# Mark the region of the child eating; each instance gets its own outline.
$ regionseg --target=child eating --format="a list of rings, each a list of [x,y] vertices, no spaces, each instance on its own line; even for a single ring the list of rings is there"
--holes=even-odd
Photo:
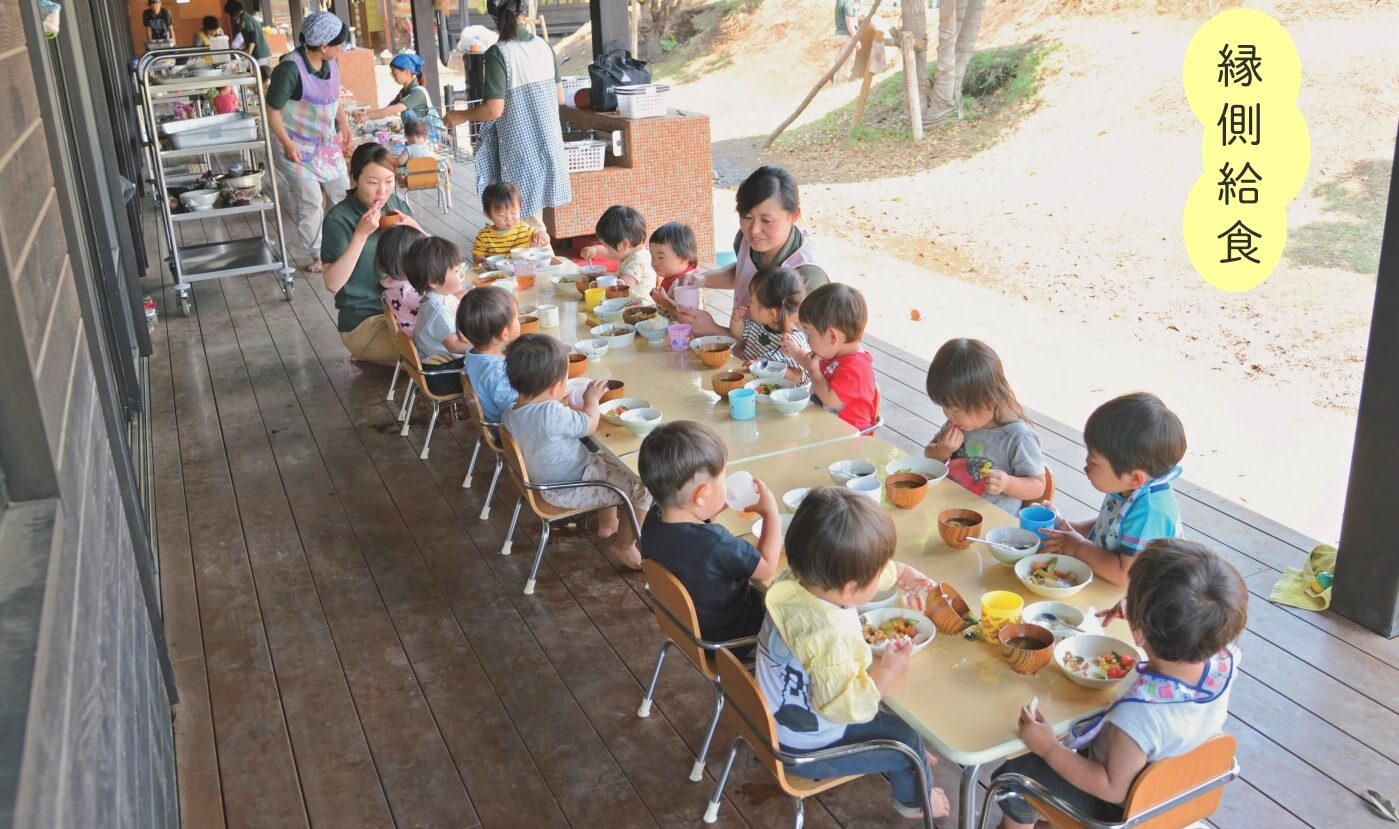
[[[925,456],[948,463],[948,477],[1008,512],[1017,513],[1023,501],[1039,499],[1045,494],[1046,478],[1039,437],[1027,421],[1025,412],[1007,381],[1001,361],[990,347],[978,340],[961,338],[948,341],[938,350],[929,367],[926,383],[928,397],[942,408],[948,421],[925,449]]]
[[[786,534],[786,547],[792,578],[776,581],[766,593],[767,616],[758,635],[755,675],[775,721],[780,744],[785,750],[801,753],[877,739],[898,740],[925,759],[923,770],[930,779],[932,758],[914,729],[880,705],[881,697],[907,669],[911,645],[907,639],[891,639],[880,657],[873,657],[864,637],[857,609],[894,581],[893,574],[910,586],[927,581],[915,571],[892,562],[896,541],[894,524],[886,512],[869,499],[847,489],[829,486],[814,489],[803,499]],[[883,771],[890,781],[896,810],[906,818],[922,817],[918,772],[904,754],[889,750],[795,766],[792,773],[815,779]],[[942,790],[934,788],[930,794],[934,818],[948,815],[949,804]]]
[[[461,300],[457,314],[457,328],[472,345],[465,357],[465,367],[473,391],[479,402],[486,421],[499,424],[505,411],[515,404],[518,394],[508,380],[503,351],[508,344],[520,335],[517,303],[512,293],[506,289],[489,285],[473,289]]]
[[[1091,414],[1083,431],[1087,450],[1085,472],[1092,486],[1106,495],[1096,521],[1066,522],[1061,518],[1057,529],[1045,529],[1044,551],[1067,554],[1089,564],[1096,575],[1117,584],[1126,584],[1136,556],[1152,539],[1177,537],[1180,533],[1180,514],[1171,482],[1181,474],[1179,463],[1186,451],[1186,439],[1181,421],[1154,394],[1132,393],[1109,400]]]
[[[668,298],[673,299],[672,292],[675,287],[693,284],[694,278],[698,273],[697,241],[694,232],[688,225],[678,222],[668,222],[656,229],[650,236],[649,247],[652,263],[658,282],[657,289],[665,294]]]
[[[544,334],[525,334],[505,347],[506,374],[511,386],[519,393],[516,405],[503,413],[503,425],[516,440],[532,483],[541,484],[581,481],[607,481],[628,494],[633,508],[642,516],[649,510],[652,500],[638,479],[604,452],[590,453],[580,439],[596,432],[599,420],[599,401],[606,388],[606,380],[592,380],[585,392],[581,412],[568,408],[562,401],[567,392],[567,350],[559,340]],[[599,510],[598,538],[611,541],[604,550],[616,561],[633,570],[640,567],[641,557],[630,521],[619,521],[619,497],[614,491],[598,487],[581,487],[540,493],[544,501],[565,509]]]
[[[1125,601],[1126,619],[1147,657],[1107,711],[1085,732],[1070,735],[1070,743],[1060,742],[1034,700],[1020,712],[1019,735],[1032,752],[1002,764],[996,774],[1019,773],[1034,780],[1096,820],[1113,823],[1122,820],[1122,805],[1136,776],[1151,762],[1187,753],[1221,731],[1226,719],[1230,687],[1240,655],[1235,642],[1247,623],[1247,591],[1240,573],[1220,556],[1201,544],[1175,539],[1157,539],[1138,555]],[[1003,801],[1002,829],[1034,826],[1037,810],[1021,799]],[[1103,615],[1108,618],[1124,612],[1121,603]]]
[[[867,302],[858,290],[842,283],[830,283],[815,289],[799,306],[799,319],[810,349],[805,352],[793,338],[784,345],[784,352],[806,370],[811,379],[813,396],[822,406],[862,432],[873,428],[878,419],[879,397],[871,356],[862,346],[862,337],[868,318]]]
[[[415,243],[427,236],[419,228],[403,224],[397,224],[382,233],[375,255],[375,269],[382,274],[380,285],[383,297],[388,303],[399,329],[411,336],[414,332],[421,296],[412,286],[406,277],[404,263],[407,253]]]
[[[463,289],[462,272],[465,256],[459,246],[444,237],[429,236],[415,242],[406,255],[404,267],[410,286],[422,296],[412,336],[424,368],[441,369],[461,368],[469,345],[456,328],[458,296]],[[460,373],[428,375],[426,379],[428,388],[435,394],[444,395],[461,392]]]
[[[548,234],[521,219],[521,194],[514,184],[507,182],[495,182],[486,186],[482,193],[482,209],[491,223],[479,231],[473,244],[472,253],[475,264],[480,265],[489,256],[510,254],[512,250],[532,246],[548,246],[550,242]]]
[[[430,142],[427,123],[420,119],[405,119],[403,123],[403,134],[405,138],[405,150],[394,158],[394,165],[402,169],[410,159],[417,158],[429,158],[436,159],[436,155]]]
[[[753,510],[763,518],[763,530],[756,547],[711,520],[726,508],[726,447],[720,437],[710,427],[686,420],[663,424],[644,439],[637,459],[641,479],[655,501],[644,521],[640,546],[643,557],[657,561],[673,573],[687,589],[694,604],[703,638],[714,643],[756,635],[765,616],[762,594],[751,581],[767,581],[778,574],[782,543],[782,528],[776,500],[768,488],[756,479],[757,503],[728,505]],[[734,650],[743,659],[749,649]]]
[[[741,341],[741,356],[751,362],[773,360],[788,364],[786,378],[795,382],[806,382],[807,375],[799,362],[790,353],[807,353],[810,347],[799,321],[799,310],[805,295],[804,282],[795,270],[784,268],[766,268],[758,271],[751,282],[747,306],[735,310],[730,329],[733,336]]]
[[[580,253],[582,257],[589,260],[602,257],[618,259],[619,264],[616,276],[620,282],[635,290],[638,295],[649,293],[656,279],[656,272],[653,268],[650,251],[647,246],[646,223],[641,214],[633,208],[614,204],[602,214],[595,226],[596,235],[602,244],[585,247]]]

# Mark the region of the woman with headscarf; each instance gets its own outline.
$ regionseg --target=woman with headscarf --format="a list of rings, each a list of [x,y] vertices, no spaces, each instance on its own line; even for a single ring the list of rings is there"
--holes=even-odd
[[[307,270],[318,273],[323,268],[320,256],[324,196],[333,205],[343,200],[349,185],[343,152],[350,140],[348,121],[340,103],[340,73],[336,60],[349,36],[348,27],[332,13],[318,11],[306,17],[301,27],[297,49],[285,56],[272,73],[266,98],[269,124],[279,145],[278,162],[292,199],[298,232],[314,260]]]
[[[479,194],[491,183],[512,182],[522,194],[522,215],[542,230],[541,211],[570,202],[571,192],[558,109],[564,98],[556,58],[547,41],[532,34],[522,0],[488,0],[488,10],[495,18],[500,40],[486,52],[483,103],[465,111],[448,111],[442,118],[448,127],[469,121],[483,122],[475,155],[477,189]]]
[[[385,106],[379,109],[365,111],[358,116],[364,120],[372,120],[400,115],[405,122],[411,120],[426,120],[432,108],[429,98],[423,85],[422,70],[425,62],[416,54],[405,52],[394,57],[389,64],[392,77],[401,88],[398,94]]]

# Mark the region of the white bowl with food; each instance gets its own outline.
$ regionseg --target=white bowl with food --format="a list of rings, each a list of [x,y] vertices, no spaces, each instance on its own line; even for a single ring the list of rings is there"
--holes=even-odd
[[[656,345],[667,339],[668,334],[667,329],[670,324],[669,320],[657,317],[649,319],[642,320],[636,324],[636,330],[649,344]]]
[[[690,342],[690,348],[697,353],[710,346],[719,345],[725,345],[731,348],[737,346],[738,341],[732,337],[720,335],[712,335],[693,338]]]
[[[1040,545],[1040,538],[1036,532],[1018,527],[999,527],[986,532],[984,536],[990,553],[997,562],[1012,567],[1022,559],[1037,553]]]
[[[639,303],[638,299],[623,297],[603,301],[596,307],[596,315],[601,322],[617,324],[621,322],[622,314],[627,307]]]
[[[511,257],[505,254],[499,254],[486,257],[485,264],[490,270],[513,272],[513,265]]]
[[[638,398],[623,397],[602,403],[599,408],[600,415],[606,421],[614,425],[625,426],[621,416],[632,410],[653,408],[649,400]]]
[[[1067,603],[1052,601],[1031,603],[1022,610],[1022,618],[1024,622],[1038,625],[1047,629],[1055,636],[1056,643],[1061,640],[1082,634],[1085,617],[1083,611]]]
[[[590,362],[599,362],[609,349],[609,345],[607,339],[597,338],[581,340],[575,343],[573,347],[576,352],[584,354]]]
[[[1065,599],[1078,593],[1094,580],[1092,569],[1083,561],[1060,554],[1035,554],[1021,559],[1014,565],[1016,574],[1023,585],[1034,594],[1051,599]]]
[[[805,409],[811,401],[811,395],[809,389],[794,388],[774,390],[769,396],[773,407],[781,414],[787,416],[795,416]]]
[[[610,349],[624,348],[632,345],[637,331],[633,326],[621,323],[609,323],[592,328],[590,332],[594,337],[606,340]]]
[[[931,621],[921,613],[907,609],[890,607],[866,611],[859,616],[866,642],[874,654],[882,654],[888,642],[898,638],[909,638],[913,644],[912,653],[918,653],[934,640],[936,630]]]
[[[857,608],[858,613],[864,614],[870,611],[894,607],[899,605],[901,594],[899,587],[895,584],[887,590],[876,594],[868,603],[861,605]]]
[[[789,528],[794,516],[791,514],[780,514],[779,520],[783,537],[784,537]],[[755,541],[761,537],[764,524],[764,519],[760,517],[753,524],[751,528],[751,533]]]
[[[786,491],[782,496],[782,502],[790,511],[795,512],[804,498],[810,493],[812,488],[808,487],[803,487]]]
[[[628,432],[639,437],[644,437],[660,425],[662,421],[662,414],[660,410],[648,407],[630,409],[620,414],[621,424]]]
[[[755,390],[758,402],[770,405],[772,402],[771,393],[781,389],[796,389],[798,385],[791,380],[780,379],[759,379],[747,382],[744,387]]]
[[[1114,688],[1135,674],[1135,667],[1144,657],[1134,646],[1114,637],[1100,634],[1082,634],[1058,641],[1053,652],[1054,661],[1070,680],[1085,687],[1100,690]]]
[[[835,484],[842,485],[855,478],[874,476],[878,470],[874,464],[863,460],[855,459],[847,459],[834,462],[826,468],[827,473]]]
[[[212,209],[221,195],[218,189],[195,189],[186,191],[179,196],[182,205],[189,211],[202,211]]]
[[[579,277],[573,274],[564,273],[550,278],[554,286],[557,295],[564,299],[568,298],[581,296],[578,287],[578,281]]]
[[[930,486],[940,483],[948,475],[948,468],[946,464],[935,459],[910,456],[891,461],[885,465],[886,475],[893,475],[902,472],[914,472],[926,478]]]
[[[783,378],[790,367],[785,361],[772,359],[754,361],[749,367],[756,379],[776,379]]]

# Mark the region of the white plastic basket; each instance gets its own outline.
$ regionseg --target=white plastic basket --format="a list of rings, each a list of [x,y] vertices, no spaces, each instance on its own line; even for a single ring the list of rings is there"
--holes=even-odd
[[[614,88],[618,103],[618,111],[622,118],[637,119],[662,116],[668,112],[667,101],[669,89],[669,84],[644,84],[642,85],[622,85]]]
[[[570,173],[596,171],[604,169],[607,143],[599,140],[588,139],[575,141],[565,141],[564,146],[567,163],[567,168]]]
[[[571,75],[562,77],[561,81],[563,86],[564,99],[565,105],[573,105],[575,96],[577,92],[583,89],[587,89],[591,87],[591,82],[589,77],[584,75]]]

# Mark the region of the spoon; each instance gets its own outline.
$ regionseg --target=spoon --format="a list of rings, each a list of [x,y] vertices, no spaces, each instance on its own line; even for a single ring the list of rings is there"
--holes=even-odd
[[[1057,625],[1064,628],[1082,633],[1085,632],[1080,627],[1070,624],[1056,615],[1050,612],[1042,612],[1037,615],[1035,622],[1038,623],[1043,622],[1052,625]]]
[[[1015,554],[1027,554],[1030,548],[1018,548],[1008,545],[969,535],[967,540],[980,542],[988,545],[1002,549]]]

